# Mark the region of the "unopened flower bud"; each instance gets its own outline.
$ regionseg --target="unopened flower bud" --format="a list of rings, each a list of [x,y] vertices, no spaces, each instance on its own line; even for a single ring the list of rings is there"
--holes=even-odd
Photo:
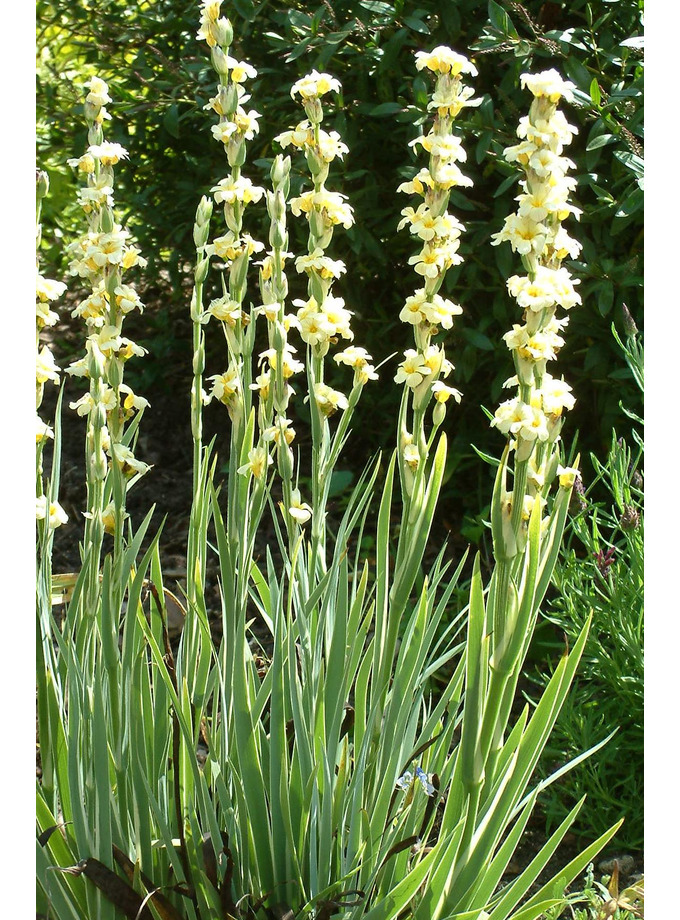
[[[277,320],[274,325],[272,340],[272,346],[280,355],[283,351],[287,341],[285,330],[281,323]]]
[[[242,253],[232,264],[230,269],[229,284],[229,291],[231,299],[241,303],[245,295],[246,281],[249,261],[247,253]]]
[[[197,375],[203,373],[205,366],[205,354],[203,345],[199,345],[199,346],[194,353],[193,360],[193,372]]]
[[[622,306],[623,324],[624,332],[627,337],[634,337],[639,331],[637,326],[625,302]]]
[[[228,47],[233,42],[233,29],[229,20],[225,17],[220,17],[212,26],[212,32],[218,44],[223,48]]]
[[[210,262],[208,258],[202,258],[198,263],[195,270],[195,281],[198,283],[203,283],[206,279],[208,274],[209,266]]]
[[[316,272],[310,272],[309,277],[310,288],[311,294],[319,305],[321,304],[325,298],[329,285],[329,281],[326,281],[319,276]]]
[[[282,249],[285,247],[287,238],[285,221],[281,220],[274,220],[271,225],[269,237],[272,247],[276,249]]]
[[[228,76],[229,69],[227,61],[227,57],[223,50],[218,46],[214,46],[211,50],[211,58],[212,64],[215,70],[220,76]]]
[[[49,178],[47,173],[42,170],[37,170],[36,175],[37,186],[36,193],[38,198],[43,198],[48,194],[49,188]]]
[[[289,177],[291,165],[291,160],[289,156],[283,157],[281,154],[275,157],[271,169],[270,176],[273,186],[276,188],[282,185]],[[284,194],[287,194],[287,190],[284,190]]]
[[[203,196],[200,201],[196,213],[196,223],[202,226],[210,221],[213,209],[213,199],[207,196]]]
[[[309,214],[309,225],[312,233],[317,240],[325,234],[326,230],[325,222],[321,213],[315,209],[312,209]]]
[[[280,474],[284,480],[291,480],[293,475],[294,456],[292,451],[283,438],[278,446],[277,453],[278,467]]]
[[[588,506],[585,497],[585,488],[580,478],[577,478],[574,483],[574,486],[571,492],[569,503],[569,511],[572,513],[577,513],[585,510]]]
[[[107,373],[107,382],[113,389],[117,389],[121,385],[123,378],[123,368],[122,363],[116,358],[112,358],[109,362]]]
[[[243,137],[236,136],[230,139],[227,145],[227,157],[229,165],[233,168],[243,166],[246,158],[246,147]]]
[[[285,216],[286,212],[286,203],[282,190],[278,189],[274,193],[268,192],[267,195],[267,207],[269,215],[273,220],[278,220]]]
[[[636,530],[639,526],[639,520],[640,516],[637,509],[630,505],[626,505],[620,519],[620,526],[625,531],[631,531]]]
[[[114,217],[113,212],[108,205],[104,205],[101,210],[101,230],[106,233],[111,233],[114,228]]]
[[[437,400],[436,399],[435,404],[433,411],[433,421],[436,426],[441,425],[445,418],[446,410],[445,403]]]
[[[308,118],[312,124],[320,124],[323,120],[323,110],[320,100],[316,97],[305,99],[304,108]]]
[[[226,87],[224,94],[220,90],[220,101],[224,108],[226,114],[230,116],[236,111],[239,101],[237,85],[232,83]],[[224,95],[224,102],[222,102],[222,98]]]
[[[88,373],[90,378],[94,380],[102,378],[105,372],[105,360],[103,355],[97,344],[93,340],[88,340],[88,349],[89,353],[88,362]]]

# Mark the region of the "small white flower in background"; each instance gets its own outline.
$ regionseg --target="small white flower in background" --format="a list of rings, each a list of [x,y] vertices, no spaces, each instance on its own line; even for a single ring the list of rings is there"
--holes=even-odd
[[[413,774],[409,771],[405,771],[397,780],[395,785],[404,791],[408,791],[412,785],[413,779]]]
[[[36,498],[36,519],[41,520],[48,519],[48,525],[49,529],[54,529],[68,522],[68,516],[58,502],[51,502],[48,509],[47,498],[44,494]]]
[[[413,785],[415,779],[419,782],[426,795],[430,796],[434,794],[435,789],[424,770],[419,765],[415,769],[415,776],[411,771],[407,771],[401,776],[397,780],[395,785],[399,788],[406,792],[410,790]]]
[[[415,770],[416,778],[420,783],[426,795],[430,796],[434,794],[435,789],[431,782],[429,781],[428,776],[422,768],[419,765]]]

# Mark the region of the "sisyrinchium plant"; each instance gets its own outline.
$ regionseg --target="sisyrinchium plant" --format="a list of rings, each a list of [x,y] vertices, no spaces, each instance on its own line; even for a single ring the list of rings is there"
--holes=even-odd
[[[351,226],[353,213],[344,195],[327,187],[331,163],[347,151],[338,134],[323,130],[325,96],[341,89],[335,77],[315,71],[295,82],[290,94],[301,101],[307,118],[277,140],[304,153],[313,186],[288,202],[291,159],[276,155],[266,191],[244,175],[248,143],[259,129],[245,86],[254,68],[231,56],[232,28],[217,0],[202,0],[198,38],[207,43],[219,83],[209,107],[220,117],[211,132],[225,150],[230,173],[211,188],[214,204],[223,205],[226,232],[211,239],[212,200],[202,197],[195,219],[196,262],[191,310],[194,350],[191,414],[194,445],[194,495],[188,539],[185,624],[178,644],[170,643],[158,533],[139,559],[150,518],[124,532],[125,460],[143,407],[123,387],[122,303],[137,305],[122,289],[121,271],[141,259],[112,217],[113,159],[122,156],[101,138],[101,112],[108,88],[92,80],[86,106],[89,128],[87,205],[91,223],[86,243],[73,244],[74,268],[93,284],[88,345],[89,396],[73,405],[88,406],[88,517],[82,569],[60,622],[44,596],[39,605],[39,721],[43,774],[38,790],[38,874],[40,907],[58,917],[266,920],[285,918],[531,920],[563,902],[564,889],[614,833],[611,828],[547,883],[528,893],[579,811],[574,808],[523,872],[507,887],[499,887],[546,780],[532,787],[532,775],[576,670],[587,629],[560,662],[533,712],[513,710],[517,680],[557,556],[576,470],[560,466],[559,431],[569,389],[550,378],[544,366],[557,352],[555,307],[576,302],[560,260],[573,246],[559,223],[571,211],[562,147],[571,131],[555,104],[570,88],[555,72],[524,76],[536,100],[520,127],[524,209],[502,232],[524,256],[527,276],[509,281],[526,315],[512,340],[518,397],[496,414],[495,426],[512,438],[499,465],[491,509],[496,566],[486,589],[475,562],[469,607],[451,618],[449,609],[460,571],[443,548],[429,564],[424,559],[446,462],[445,403],[461,395],[442,380],[451,369],[439,337],[461,309],[439,293],[447,269],[459,261],[461,225],[447,210],[451,188],[469,184],[456,164],[466,157],[452,121],[473,95],[461,80],[476,67],[446,46],[416,56],[416,67],[437,77],[429,106],[433,124],[413,141],[430,154],[429,164],[403,190],[421,195],[424,202],[401,213],[422,250],[409,261],[424,281],[401,311],[415,338],[395,377],[404,386],[394,454],[369,464],[333,529],[326,516],[330,481],[364,385],[376,377],[370,354],[352,343],[351,312],[332,287],[347,268],[328,254],[336,225]],[[287,312],[288,211],[309,221],[309,248],[293,264],[308,277],[307,297]],[[228,413],[226,482],[216,481],[215,446],[203,444],[202,411],[208,399],[225,403]],[[244,230],[244,210],[266,200],[271,243],[259,268],[259,304],[247,295],[251,256],[265,249]],[[311,425],[311,458],[293,454],[293,376],[305,370]],[[222,325],[226,346],[225,368],[205,394],[205,326]],[[206,583],[208,554],[217,554],[222,636],[212,641]],[[381,481],[372,562],[359,552],[374,488]],[[354,372],[349,396],[328,386],[325,361],[328,355]],[[113,500],[114,546],[101,560],[105,509]],[[264,546],[257,530],[269,510],[276,542]],[[219,296],[208,301],[211,259],[221,272]],[[311,495],[301,496],[300,468],[311,469]],[[304,362],[296,357],[296,334],[305,345]],[[125,427],[127,408],[139,411]]]

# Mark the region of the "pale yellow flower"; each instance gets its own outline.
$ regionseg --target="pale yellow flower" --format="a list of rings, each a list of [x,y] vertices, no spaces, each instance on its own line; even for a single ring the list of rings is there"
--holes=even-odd
[[[102,164],[107,166],[116,164],[122,159],[128,158],[128,151],[118,143],[106,142],[88,147],[87,152],[92,158],[99,159]]]
[[[230,77],[232,82],[240,84],[247,79],[254,79],[257,75],[257,71],[253,66],[246,62],[241,62],[227,55],[226,61],[230,71]]]
[[[421,144],[426,151],[435,156],[445,160],[465,161],[468,155],[462,145],[460,138],[454,135],[441,135],[431,132],[425,136],[422,135],[409,142],[409,146],[414,146]]]
[[[411,470],[415,471],[420,463],[420,456],[419,451],[416,445],[412,443],[407,443],[403,449],[403,456],[404,460],[410,468]]]
[[[574,84],[569,81],[565,81],[555,69],[550,69],[537,74],[524,73],[519,77],[522,88],[528,88],[536,98],[545,97],[552,103],[557,103],[563,97],[568,102],[573,101],[573,92],[576,88]]]
[[[87,153],[78,158],[72,158],[67,160],[67,164],[73,168],[86,174],[92,174],[95,170],[95,164],[94,159],[91,155]]]
[[[572,488],[576,480],[581,478],[581,473],[576,467],[564,467],[559,464],[556,471],[559,478],[559,485],[563,488],[568,489]]]
[[[44,494],[36,498],[36,519],[41,520],[48,519],[48,526],[51,531],[68,522],[68,516],[58,502],[51,502],[48,509],[47,498]]]
[[[208,378],[213,381],[211,392],[211,398],[215,398],[219,401],[228,406],[231,404],[241,391],[241,384],[237,368],[232,365],[225,373],[218,375],[214,375]]]
[[[136,474],[144,475],[151,467],[147,464],[137,459],[131,450],[120,443],[114,443],[111,448],[114,457],[120,466],[122,473],[126,478],[130,478]]]
[[[453,398],[457,403],[460,403],[462,398],[462,393],[456,389],[448,386],[441,381],[437,380],[432,387],[432,394],[437,401],[441,403],[446,403],[449,398]]]
[[[36,356],[36,383],[43,384],[50,379],[55,385],[59,383],[59,368],[50,349],[44,344]]]
[[[296,432],[292,426],[292,421],[280,415],[273,425],[263,431],[262,436],[263,440],[268,443],[272,442],[277,446],[281,445],[283,439],[286,445],[290,445],[296,436]]]
[[[101,107],[112,101],[108,93],[108,85],[100,78],[93,76],[89,81],[85,83],[85,87],[89,88],[89,92],[86,97],[86,102],[97,107]]]
[[[416,69],[421,70],[425,68],[437,74],[450,74],[455,77],[463,73],[467,73],[473,76],[477,76],[477,69],[465,56],[454,51],[446,46],[438,46],[430,52],[422,51],[416,52]]]
[[[343,410],[348,409],[348,401],[345,395],[323,383],[317,383],[314,387],[314,398],[317,405],[323,414],[327,417],[335,413],[338,409]]]
[[[237,472],[242,475],[252,475],[257,479],[261,479],[265,474],[268,466],[272,464],[273,460],[263,445],[250,450],[248,454],[248,462],[242,466],[238,468]]]
[[[291,377],[291,376],[304,370],[304,364],[296,359],[293,354],[296,349],[292,346],[286,343],[283,350],[282,357],[282,374],[285,380]],[[278,360],[277,352],[275,348],[271,348],[264,351],[260,354],[260,362],[267,360],[272,370],[277,370]]]
[[[36,297],[43,303],[55,300],[62,296],[67,287],[65,283],[43,277],[41,274],[38,274],[36,281]]]
[[[264,193],[263,187],[254,186],[251,180],[243,176],[236,178],[230,176],[223,179],[215,186],[210,189],[213,194],[217,204],[224,203],[232,204],[236,201],[246,205],[252,202],[256,203],[260,201]]]
[[[290,94],[293,98],[299,94],[302,100],[318,98],[332,91],[337,93],[341,93],[341,85],[337,79],[326,73],[320,73],[314,69],[310,74],[308,74],[296,82],[291,88]]]
[[[313,512],[309,504],[302,502],[300,493],[298,489],[293,489],[291,496],[291,504],[287,510],[289,515],[300,525],[304,525],[311,517]]]
[[[46,439],[54,439],[54,434],[53,429],[40,418],[40,416],[36,415],[36,443]]]
[[[123,314],[127,314],[136,308],[140,313],[143,312],[144,306],[134,288],[128,284],[124,284],[115,288],[114,292],[115,294],[116,304]]]
[[[336,158],[343,159],[344,155],[349,152],[349,148],[342,141],[340,136],[336,131],[327,132],[320,130],[319,134],[318,149],[318,153],[325,162],[330,162]]]
[[[557,379],[546,373],[543,379],[541,389],[543,411],[547,414],[556,417],[560,417],[564,409],[570,410],[573,409],[576,400],[572,393],[572,387],[562,379]]]
[[[323,251],[317,248],[311,254],[298,257],[295,261],[295,267],[298,273],[303,272],[316,272],[323,280],[335,279],[339,278],[346,270],[345,264],[340,260],[334,260],[324,255]]]
[[[206,245],[205,252],[207,256],[211,256],[215,255],[224,260],[232,261],[247,253],[249,256],[264,249],[264,244],[254,239],[248,234],[243,233],[241,237],[237,237],[230,232],[223,236],[216,238],[212,244]]]
[[[428,105],[428,111],[436,110],[439,116],[454,118],[467,106],[475,106],[480,104],[481,99],[474,99],[474,90],[470,87],[463,86],[456,80],[446,82],[437,86]]]
[[[347,230],[353,225],[354,221],[352,208],[346,201],[347,196],[340,193],[323,189],[319,192],[313,191],[305,192],[300,196],[291,200],[291,210],[294,215],[299,217],[302,212],[308,214],[314,210],[320,212],[325,221],[330,225],[342,224]]]
[[[424,378],[432,373],[432,369],[426,362],[423,356],[413,349],[409,349],[404,352],[405,357],[404,361],[399,365],[396,375],[394,379],[396,383],[404,383],[408,386],[414,388],[421,384]]]
[[[298,149],[302,149],[306,146],[312,146],[314,142],[314,133],[313,128],[310,122],[306,120],[301,122],[293,129],[282,133],[274,138],[284,149],[291,145]]]
[[[522,255],[533,253],[540,254],[543,250],[548,232],[547,227],[541,223],[537,223],[527,218],[514,214],[507,216],[503,229],[499,232],[492,235],[492,245],[498,245],[504,241],[510,242],[512,249]]]

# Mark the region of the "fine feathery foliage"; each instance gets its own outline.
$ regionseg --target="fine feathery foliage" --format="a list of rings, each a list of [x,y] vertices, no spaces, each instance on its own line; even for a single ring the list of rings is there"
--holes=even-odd
[[[572,100],[574,87],[554,70],[521,76],[533,102],[504,158],[521,166],[519,208],[495,235],[494,245],[508,241],[526,273],[507,282],[523,316],[504,337],[514,363],[513,397],[500,405],[491,423],[507,440],[497,471],[490,512],[495,564],[485,585],[479,556],[475,559],[468,606],[452,615],[451,602],[464,561],[426,552],[447,464],[446,413],[462,394],[445,380],[456,370],[445,355],[443,337],[463,308],[440,293],[448,269],[459,264],[463,225],[448,209],[456,188],[472,185],[459,166],[468,156],[454,120],[473,100],[474,64],[446,46],[416,53],[416,68],[428,80],[427,121],[413,144],[428,154],[428,164],[398,189],[418,199],[400,212],[418,251],[409,260],[419,280],[399,316],[414,338],[393,378],[402,391],[394,452],[369,463],[333,528],[327,512],[332,477],[366,386],[377,386],[378,371],[366,349],[354,343],[347,265],[331,255],[336,230],[352,228],[356,216],[346,196],[335,190],[332,169],[348,150],[339,133],[321,127],[339,79],[316,70],[293,82],[289,93],[305,114],[277,139],[292,155],[273,158],[268,188],[253,184],[246,156],[261,122],[247,88],[257,70],[233,55],[233,29],[218,0],[201,0],[198,40],[206,43],[218,85],[207,106],[218,119],[204,134],[227,160],[195,212],[194,237],[192,430],[194,471],[182,637],[171,643],[161,557],[162,532],[149,534],[151,511],[136,529],[126,511],[126,493],[150,468],[135,456],[135,440],[146,403],[122,381],[125,362],[143,351],[121,333],[124,316],[143,305],[123,273],[145,261],[114,215],[114,166],[128,151],[102,137],[110,88],[96,76],[86,86],[87,151],[71,164],[86,178],[79,199],[88,222],[85,235],[68,247],[71,273],[87,280],[93,291],[74,311],[86,321],[86,356],[69,368],[90,387],[70,408],[86,418],[87,508],[79,573],[51,575],[51,534],[64,520],[58,506],[59,432],[56,421],[50,478],[41,465],[49,428],[39,426],[37,469],[39,532],[37,597],[38,717],[42,775],[37,786],[37,862],[39,911],[58,918],[279,920],[285,918],[531,920],[564,903],[564,890],[617,831],[616,822],[545,883],[536,884],[584,802],[575,806],[511,884],[500,885],[549,777],[536,784],[534,773],[576,672],[588,635],[589,619],[557,665],[532,713],[513,708],[518,679],[556,563],[578,468],[564,465],[559,432],[574,399],[569,385],[546,371],[562,346],[567,311],[581,301],[563,259],[580,251],[561,223],[579,210],[568,201],[574,185],[563,150],[576,132],[557,105]],[[203,442],[203,409],[211,400],[224,404],[228,449],[224,483],[216,478],[216,445]],[[221,638],[211,636],[206,564],[213,553],[219,564]],[[214,334],[223,342],[224,372],[205,378],[206,342]],[[308,250],[297,257],[288,251],[288,216],[307,225]],[[295,451],[295,411],[310,413],[311,449]],[[269,249],[247,229],[259,202],[266,203]],[[307,296],[288,304],[287,267],[307,277]],[[38,351],[38,406],[45,380],[58,378],[54,361]],[[291,197],[292,158],[305,159],[308,176]],[[38,332],[52,292],[39,282]],[[374,525],[374,554],[364,559],[361,537]],[[250,278],[252,256],[262,253],[257,294]],[[276,539],[263,546],[260,525],[268,517]],[[368,511],[376,494],[375,525]]]
[[[622,811],[627,817],[613,843],[636,851],[643,847],[643,791],[644,683],[643,632],[644,588],[643,439],[635,428],[633,445],[613,434],[610,449],[604,463],[591,454],[594,476],[587,489],[579,488],[564,547],[554,573],[555,596],[545,613],[571,645],[591,612],[595,626],[584,650],[582,668],[567,699],[545,751],[542,769],[547,776],[558,764],[610,738],[604,746],[548,790],[543,805],[550,825],[560,822],[568,811],[568,803],[587,793],[591,807],[582,812],[577,827],[582,836],[599,835]],[[629,323],[625,343],[618,339],[642,390],[642,348],[635,325]],[[535,675],[542,686],[550,674]]]

